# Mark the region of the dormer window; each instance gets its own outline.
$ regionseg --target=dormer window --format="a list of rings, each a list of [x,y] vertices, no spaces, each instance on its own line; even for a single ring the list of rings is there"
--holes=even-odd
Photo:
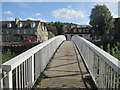
[[[23,23],[21,22],[18,23],[18,28],[21,28],[23,25]]]
[[[31,27],[34,28],[35,26],[35,22],[31,22]]]
[[[13,25],[9,22],[7,25],[8,28],[11,28],[12,26]]]
[[[44,32],[45,29],[43,25],[42,24],[42,29]]]
[[[73,32],[77,32],[77,29],[73,29]]]
[[[17,34],[20,34],[20,30],[17,30]]]
[[[78,32],[82,32],[82,29],[78,29]]]
[[[84,29],[83,32],[89,32],[89,29]]]

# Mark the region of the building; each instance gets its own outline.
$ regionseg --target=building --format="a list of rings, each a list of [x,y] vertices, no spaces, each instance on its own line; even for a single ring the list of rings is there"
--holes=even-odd
[[[26,20],[21,20],[18,18],[16,18],[15,21],[1,21],[2,25],[1,24],[2,30],[2,41],[5,42],[22,42],[24,39],[25,38],[27,37],[28,38],[33,42],[42,42],[46,40],[48,40],[48,34],[47,29],[44,24],[44,22],[40,22],[39,20],[31,20],[29,19],[25,21]]]
[[[120,41],[120,18],[116,18],[112,19],[114,20],[114,28],[112,30],[114,38],[114,40]]]
[[[96,42],[96,41],[100,41],[101,42],[101,41],[104,41],[104,40],[106,41],[107,40],[107,41],[120,41],[120,37],[119,36],[120,36],[120,18],[113,18],[113,24],[114,24],[114,27],[110,30],[103,33],[103,36],[101,36],[99,35],[99,31],[98,30],[94,30],[93,29],[91,30],[92,33],[91,33],[91,38],[92,38],[91,40]],[[105,40],[105,37],[106,37],[106,40]],[[104,37],[103,37],[104,36]]]
[[[80,26],[73,27],[72,26],[68,32],[65,32],[65,37],[66,35],[67,40],[71,40],[71,37],[74,35],[78,35],[86,39],[90,40],[91,39],[90,35],[91,37],[91,33],[90,28],[92,28],[88,25],[78,25]]]

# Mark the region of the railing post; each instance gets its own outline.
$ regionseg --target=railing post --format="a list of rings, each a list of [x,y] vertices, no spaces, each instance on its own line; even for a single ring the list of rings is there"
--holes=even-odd
[[[3,86],[3,82],[2,73],[2,69],[0,67],[0,90],[2,90]]]
[[[10,71],[6,73],[7,75],[5,78],[5,88],[13,89],[11,88],[13,88],[12,75],[12,71]]]
[[[34,68],[35,70],[34,65],[34,55],[33,53],[32,58],[31,65],[32,63],[31,67],[32,65],[31,70],[31,82],[34,82]],[[34,83],[32,83],[32,85],[33,87]],[[32,87],[31,87],[31,88],[32,88]]]

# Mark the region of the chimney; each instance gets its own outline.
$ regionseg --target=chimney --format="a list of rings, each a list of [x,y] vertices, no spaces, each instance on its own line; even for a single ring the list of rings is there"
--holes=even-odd
[[[21,20],[19,18],[15,18],[15,22],[16,24]]]

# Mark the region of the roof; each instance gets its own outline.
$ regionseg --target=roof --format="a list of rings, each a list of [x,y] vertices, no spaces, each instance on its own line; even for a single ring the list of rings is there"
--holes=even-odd
[[[0,25],[0,27],[5,28],[7,28],[7,24],[10,23],[11,23],[11,28],[18,28],[17,24],[18,26],[18,23],[22,22],[22,27],[20,28],[30,28],[30,24],[33,22],[35,22],[35,27],[33,28],[37,28],[38,24],[41,23],[40,20],[31,20],[27,19],[29,20],[24,21],[26,20],[19,20],[16,24],[16,21],[0,21],[0,23],[3,23],[1,24]]]

